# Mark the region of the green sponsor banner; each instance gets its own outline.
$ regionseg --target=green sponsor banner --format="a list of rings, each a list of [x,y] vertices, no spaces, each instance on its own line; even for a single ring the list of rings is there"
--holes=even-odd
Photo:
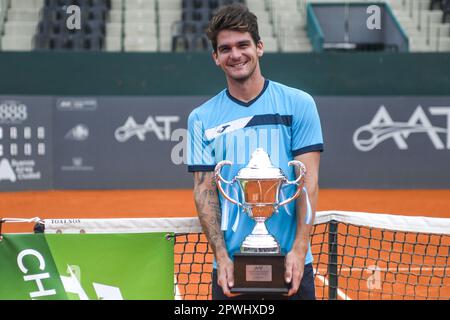
[[[68,299],[63,287],[44,234],[3,234],[3,239],[0,243],[0,299],[12,299],[16,300],[31,299]]]
[[[167,233],[134,233],[132,234],[5,234],[0,244],[0,299],[73,299],[92,300],[151,299],[168,300],[174,298],[174,270],[173,237],[167,238]]]

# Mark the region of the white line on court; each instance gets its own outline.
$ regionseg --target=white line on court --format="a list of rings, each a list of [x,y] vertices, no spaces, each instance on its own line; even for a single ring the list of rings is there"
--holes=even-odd
[[[319,280],[324,284],[324,286],[328,287],[329,286],[329,282],[324,276],[320,275],[320,273],[315,271],[314,269],[314,273]],[[341,290],[338,287],[337,289],[337,294],[341,299],[346,300],[353,300]]]
[[[175,300],[182,300],[178,285],[176,285]],[[174,282],[175,284],[177,283],[176,274],[174,277]]]

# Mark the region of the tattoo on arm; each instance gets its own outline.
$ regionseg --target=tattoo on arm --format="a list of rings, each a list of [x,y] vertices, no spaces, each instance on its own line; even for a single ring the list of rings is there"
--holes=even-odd
[[[199,172],[194,175],[194,197],[200,222],[211,247],[215,254],[219,251],[226,249],[222,231],[220,227],[221,221],[221,211],[218,194],[215,182],[213,178],[213,172]]]

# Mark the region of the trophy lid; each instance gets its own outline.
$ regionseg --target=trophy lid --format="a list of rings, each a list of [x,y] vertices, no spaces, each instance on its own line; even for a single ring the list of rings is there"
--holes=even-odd
[[[268,154],[261,148],[257,148],[252,154],[249,162],[247,166],[239,170],[239,171],[236,177],[238,179],[279,179],[284,178],[284,175],[280,168],[274,167],[270,159]]]

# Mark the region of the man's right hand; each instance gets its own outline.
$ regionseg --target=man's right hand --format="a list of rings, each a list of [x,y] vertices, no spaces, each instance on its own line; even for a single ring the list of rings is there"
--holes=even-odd
[[[218,284],[222,289],[224,294],[228,297],[234,297],[240,294],[234,294],[229,291],[234,285],[234,264],[232,260],[227,256],[217,260],[218,283]]]

